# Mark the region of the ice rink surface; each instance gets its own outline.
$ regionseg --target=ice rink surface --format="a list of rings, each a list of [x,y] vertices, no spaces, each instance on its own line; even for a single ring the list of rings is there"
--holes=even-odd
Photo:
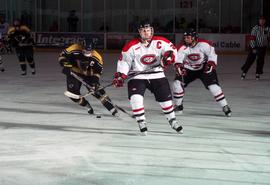
[[[218,73],[221,86],[232,110],[232,117],[228,118],[224,116],[222,111],[209,92],[205,89],[200,81],[193,82],[187,87],[184,103],[184,113],[176,116],[184,128],[184,135],[178,135],[169,126],[158,104],[154,100],[153,95],[147,92],[145,96],[145,106],[149,132],[147,136],[140,136],[137,124],[133,119],[122,113],[119,118],[114,118],[101,106],[100,102],[92,97],[88,97],[97,114],[101,114],[101,119],[87,114],[86,110],[72,102],[62,94],[66,90],[65,79],[57,62],[58,52],[37,52],[35,56],[38,74],[21,77],[16,55],[4,55],[3,59],[6,71],[0,75],[0,185],[199,185],[270,185],[270,56],[266,56],[265,67],[265,72],[260,81],[255,80],[254,65],[248,75],[245,81],[240,80],[240,68],[247,55],[219,55]],[[127,86],[119,89],[111,87],[105,88],[114,103],[130,111],[130,107],[127,97]],[[113,74],[116,70],[116,62],[118,54],[104,53],[105,65],[103,79],[100,84],[105,85],[111,82]],[[170,69],[167,76],[172,83],[174,74]]]

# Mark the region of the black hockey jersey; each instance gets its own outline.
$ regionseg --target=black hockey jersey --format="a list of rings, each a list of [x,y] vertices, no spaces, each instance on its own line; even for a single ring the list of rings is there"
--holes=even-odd
[[[32,47],[34,43],[34,41],[32,37],[31,36],[31,32],[29,28],[26,26],[22,25],[18,27],[20,28],[15,28],[14,26],[10,27],[7,34],[8,34],[8,40],[13,47],[19,47],[30,46]]]
[[[93,50],[85,52],[84,48],[81,45],[77,44],[72,44],[72,45],[62,51],[60,55],[58,60],[61,66],[71,68],[72,71],[78,73],[82,74],[86,76],[97,76],[99,79],[101,75],[103,70],[103,60],[100,54],[95,50]]]

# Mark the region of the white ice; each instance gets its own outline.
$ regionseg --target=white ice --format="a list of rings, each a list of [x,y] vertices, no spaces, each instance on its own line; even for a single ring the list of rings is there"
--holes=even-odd
[[[232,110],[232,117],[228,118],[224,116],[222,111],[209,92],[203,86],[200,81],[193,82],[186,90],[184,105],[184,114],[176,116],[184,128],[184,135],[178,135],[169,126],[159,106],[154,100],[153,95],[147,92],[145,98],[145,106],[149,132],[147,136],[140,136],[136,122],[125,114],[121,113],[120,118],[113,118],[94,97],[88,97],[97,114],[101,114],[102,118],[88,115],[85,109],[72,102],[62,94],[66,89],[65,78],[57,61],[58,52],[37,52],[35,56],[37,67],[37,74],[21,77],[16,55],[4,55],[3,59],[6,71],[0,74],[0,185],[166,185],[263,185],[270,184],[270,69],[269,56],[266,57],[264,72],[260,81],[255,80],[255,65],[249,72],[245,81],[240,80],[240,68],[247,55],[219,55],[218,73],[221,86]],[[130,112],[130,107],[127,96],[126,86],[119,89],[111,87],[105,89],[114,103]],[[104,53],[105,65],[102,86],[110,83],[116,68],[117,53]],[[170,83],[174,79],[172,69],[167,72]]]

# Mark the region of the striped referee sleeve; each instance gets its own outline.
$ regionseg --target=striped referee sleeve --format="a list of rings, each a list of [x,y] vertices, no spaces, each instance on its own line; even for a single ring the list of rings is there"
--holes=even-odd
[[[251,36],[253,36],[253,38],[250,42],[250,44],[251,48],[260,47],[266,47],[268,44],[268,38],[270,34],[270,28],[268,27],[264,27],[256,25],[256,26],[253,27],[251,32]]]

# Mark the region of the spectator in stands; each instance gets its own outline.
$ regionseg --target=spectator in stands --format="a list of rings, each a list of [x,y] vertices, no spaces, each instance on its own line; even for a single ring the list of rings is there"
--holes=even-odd
[[[260,80],[260,75],[263,74],[264,60],[268,44],[268,40],[270,33],[270,28],[265,26],[266,22],[266,20],[264,16],[260,16],[258,22],[258,24],[253,27],[251,33],[251,39],[249,47],[249,52],[245,63],[241,68],[242,72],[241,77],[241,79],[245,79],[246,75],[246,74],[251,66],[254,62],[257,57],[256,76],[256,80]]]

